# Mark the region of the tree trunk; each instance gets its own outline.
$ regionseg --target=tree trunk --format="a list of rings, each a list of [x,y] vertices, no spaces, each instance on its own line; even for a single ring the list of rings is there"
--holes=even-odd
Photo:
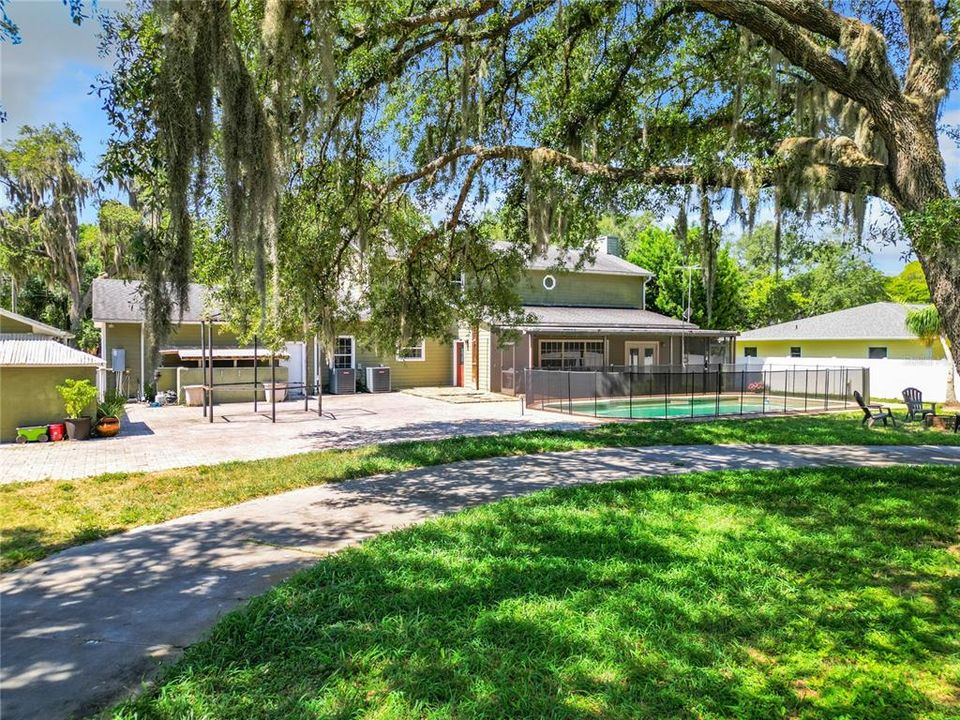
[[[940,340],[945,357],[949,363],[948,373],[946,387],[945,399],[947,403],[956,404],[957,402],[955,382],[954,376],[956,367],[954,357],[948,342],[945,336],[941,335]]]
[[[915,248],[915,252],[923,268],[931,294],[931,298],[940,316],[943,333],[949,341],[952,348],[960,348],[960,253],[940,242],[922,251]],[[953,365],[960,373],[960,353],[949,353]]]
[[[68,290],[69,294],[68,313],[71,332],[77,332],[80,328],[85,312],[83,305],[83,298],[78,277],[68,277]]]
[[[951,198],[946,180],[944,163],[939,147],[934,114],[916,109],[905,110],[898,108],[899,112],[891,114],[892,125],[885,134],[890,156],[890,180],[900,214],[925,211],[931,202]],[[942,237],[911,237],[912,247],[922,267],[930,290],[932,302],[940,315],[943,331],[954,349],[960,347],[960,249],[951,238]],[[960,353],[952,353],[953,366],[960,372]]]

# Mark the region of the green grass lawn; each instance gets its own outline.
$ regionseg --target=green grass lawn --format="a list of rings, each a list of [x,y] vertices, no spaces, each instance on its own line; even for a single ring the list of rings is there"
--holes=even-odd
[[[889,428],[863,429],[854,414],[706,421],[664,421],[604,424],[578,431],[531,431],[517,434],[376,445],[350,450],[328,450],[275,459],[205,466],[147,473],[111,474],[79,480],[0,484],[0,570],[6,571],[33,562],[58,550],[141,526],[292,489],[341,480],[461,460],[610,446],[747,443],[878,445],[934,443],[960,445],[960,435],[923,429],[919,423]]]
[[[960,477],[955,466],[709,472],[552,491],[489,505],[378,538],[320,561],[222,620],[144,695],[108,714],[115,718],[378,718],[758,718],[935,719],[960,718]]]

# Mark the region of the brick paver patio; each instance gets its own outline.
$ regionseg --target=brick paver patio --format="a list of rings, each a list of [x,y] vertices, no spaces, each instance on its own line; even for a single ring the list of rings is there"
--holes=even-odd
[[[200,408],[175,406],[156,408],[135,404],[128,405],[122,433],[118,437],[76,442],[0,446],[0,483],[49,479],[71,479],[111,472],[136,472],[283,456],[332,447],[346,447],[393,441],[443,438],[455,435],[501,434],[543,427],[567,428],[585,425],[590,420],[574,421],[568,416],[528,410],[521,416],[520,400],[499,402],[452,403],[400,392],[374,395],[325,396],[323,402],[324,416],[318,418],[316,401],[310,401],[311,413],[303,413],[303,401],[278,404],[276,425],[263,415],[254,415],[252,403],[215,406],[215,423],[207,423]],[[260,403],[260,412],[269,414],[270,406]]]

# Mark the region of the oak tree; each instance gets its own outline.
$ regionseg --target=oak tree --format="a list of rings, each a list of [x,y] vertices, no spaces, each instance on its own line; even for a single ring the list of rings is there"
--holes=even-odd
[[[156,4],[118,32],[122,58],[105,96],[119,135],[112,166],[151,175],[169,215],[163,281],[185,294],[191,242],[191,203],[212,190],[222,197],[231,245],[254,258],[249,266],[267,318],[281,316],[282,197],[305,191],[328,206],[350,207],[351,224],[336,227],[343,247],[325,259],[345,266],[378,254],[412,270],[385,308],[387,331],[417,332],[425,325],[417,315],[443,304],[414,302],[423,280],[462,270],[477,256],[495,260],[497,251],[478,229],[479,209],[498,201],[507,210],[512,252],[529,257],[547,244],[581,245],[595,229],[600,214],[679,206],[681,232],[689,209],[701,228],[700,262],[708,316],[716,281],[717,233],[709,231],[726,208],[748,228],[760,203],[769,203],[777,215],[835,213],[860,233],[868,200],[877,199],[901,222],[926,277],[947,338],[960,344],[960,203],[948,186],[938,139],[938,122],[960,51],[957,6],[944,0],[896,0],[893,4],[807,0],[473,0],[469,2],[380,2],[175,0]],[[434,219],[398,243],[387,228],[391,212],[409,202]],[[326,213],[317,220],[337,226],[342,216]],[[414,269],[427,265],[433,274],[419,277]],[[208,183],[211,169],[223,182]]]

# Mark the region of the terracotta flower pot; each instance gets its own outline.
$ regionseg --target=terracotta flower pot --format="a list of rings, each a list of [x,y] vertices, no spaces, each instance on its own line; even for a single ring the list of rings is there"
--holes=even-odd
[[[96,431],[99,436],[104,437],[111,437],[117,435],[119,432],[121,427],[119,419],[116,417],[103,417],[98,422],[96,426]]]
[[[67,435],[70,440],[84,440],[89,439],[91,427],[91,418],[87,416],[76,418],[68,418],[64,420],[67,432]]]

